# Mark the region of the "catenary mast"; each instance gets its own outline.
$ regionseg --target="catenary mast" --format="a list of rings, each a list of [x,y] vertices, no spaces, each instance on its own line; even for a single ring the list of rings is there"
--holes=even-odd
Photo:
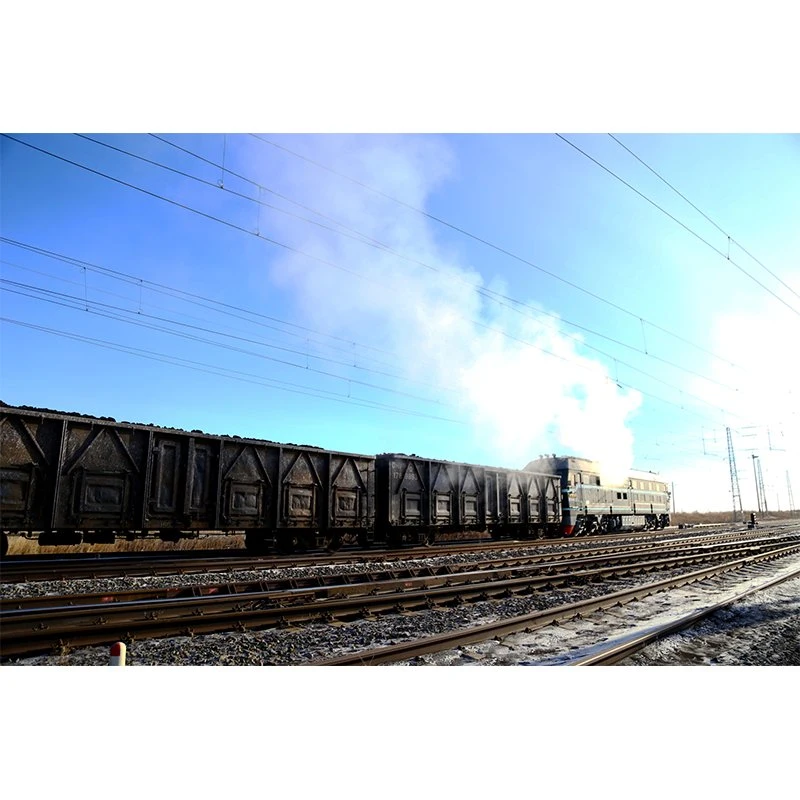
[[[743,512],[741,496],[735,459],[735,455],[733,447],[731,429],[727,426],[726,431],[727,435],[728,455],[731,479],[733,510],[733,522],[741,521]],[[739,516],[737,520],[737,499],[738,505]]]

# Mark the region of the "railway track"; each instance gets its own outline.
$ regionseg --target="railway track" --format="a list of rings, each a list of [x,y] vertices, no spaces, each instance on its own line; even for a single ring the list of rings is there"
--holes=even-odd
[[[152,637],[253,629],[318,621],[349,620],[372,616],[541,591],[667,569],[687,569],[699,563],[724,561],[711,569],[727,569],[730,563],[739,564],[800,548],[797,535],[789,546],[773,537],[756,541],[751,538],[715,549],[690,543],[683,552],[667,549],[577,556],[528,557],[487,560],[483,565],[463,564],[441,569],[416,569],[318,578],[302,585],[278,581],[227,594],[212,593],[193,597],[166,597],[110,598],[107,602],[64,606],[53,605],[65,598],[46,598],[47,608],[33,604],[10,610],[6,601],[0,614],[0,656],[4,659],[67,648]]]
[[[124,555],[114,554],[77,554],[64,557],[42,556],[26,557],[6,556],[0,567],[0,583],[26,583],[30,582],[125,577],[151,577],[161,575],[194,575],[264,569],[280,569],[317,566],[321,564],[348,564],[378,561],[387,562],[442,555],[516,549],[533,547],[553,550],[581,548],[595,550],[599,553],[610,548],[627,548],[667,541],[695,541],[709,544],[742,538],[756,539],[778,535],[793,526],[777,526],[767,533],[762,530],[741,530],[687,535],[676,531],[670,536],[615,534],[599,537],[582,537],[571,540],[515,540],[438,545],[397,550],[370,549],[288,556],[252,556],[243,552],[233,556],[228,555],[229,551],[211,551],[213,555],[158,553]]]
[[[3,611],[13,611],[157,600],[230,595],[342,585],[372,581],[400,580],[445,574],[452,575],[467,571],[524,568],[566,572],[599,564],[616,565],[650,559],[675,557],[676,564],[694,556],[704,556],[712,552],[715,557],[734,552],[740,555],[764,542],[759,539],[718,538],[711,542],[691,539],[680,543],[638,543],[624,547],[617,546],[548,553],[503,554],[457,563],[435,563],[435,557],[416,562],[412,559],[381,563],[377,569],[366,562],[363,570],[324,574],[298,574],[291,577],[268,577],[270,570],[257,580],[169,586],[115,591],[84,592],[68,594],[4,598],[1,603]]]
[[[518,633],[531,633],[553,624],[557,625],[581,619],[598,611],[607,611],[647,597],[654,594],[712,578],[785,555],[797,554],[797,548],[787,548],[783,552],[770,555],[755,556],[722,566],[708,568],[614,593],[516,617],[475,626],[466,630],[460,630],[312,662],[312,666],[366,666],[404,662],[426,655],[459,648],[493,639],[499,640]],[[623,660],[659,638],[690,626],[744,597],[800,575],[800,567],[777,578],[772,578],[733,597],[692,612],[647,632],[626,637],[595,649],[593,653],[563,663],[571,665],[609,665]]]
[[[671,622],[665,623],[645,632],[630,635],[600,646],[590,654],[581,656],[565,663],[571,666],[604,666],[618,664],[658,640],[691,627],[708,618],[719,611],[751,595],[800,576],[800,567],[784,575],[770,579],[724,600],[679,616]]]

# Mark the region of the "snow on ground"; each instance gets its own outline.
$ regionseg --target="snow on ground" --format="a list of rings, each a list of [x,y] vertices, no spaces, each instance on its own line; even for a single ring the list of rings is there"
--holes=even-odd
[[[765,582],[771,577],[790,573],[800,566],[800,557],[794,557],[751,568],[747,571],[660,593],[615,609],[591,615],[584,619],[527,633],[514,634],[498,642],[493,640],[450,651],[419,657],[406,664],[465,665],[497,666],[502,665],[559,665],[590,654],[600,645],[641,633],[670,621],[676,617],[713,604]],[[800,577],[743,599],[716,613],[706,622],[654,644],[626,661],[627,665],[680,665],[685,664],[754,665],[800,665]]]

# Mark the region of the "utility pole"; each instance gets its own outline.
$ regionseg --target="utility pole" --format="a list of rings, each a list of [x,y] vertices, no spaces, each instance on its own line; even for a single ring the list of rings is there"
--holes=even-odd
[[[790,514],[793,514],[794,508],[794,504],[789,474],[788,469],[786,472],[786,477],[788,493],[789,510]]]
[[[743,516],[742,504],[735,459],[735,455],[733,447],[731,429],[727,426],[726,431],[727,435],[728,455],[731,479],[733,510],[733,523],[737,522],[737,498],[739,508],[740,520]]]
[[[757,463],[758,469],[758,480],[761,496],[763,499],[763,512],[765,515],[768,513],[767,500],[763,479],[760,459]]]
[[[757,467],[758,456],[754,454],[752,455],[754,471],[754,476],[757,496],[757,500],[758,512],[760,516],[762,512],[761,496],[759,485],[759,475]]]

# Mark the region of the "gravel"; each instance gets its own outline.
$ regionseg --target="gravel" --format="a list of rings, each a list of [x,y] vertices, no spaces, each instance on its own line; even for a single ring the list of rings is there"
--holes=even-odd
[[[360,649],[386,645],[526,613],[635,586],[643,580],[635,577],[538,594],[363,620],[350,623],[312,624],[304,627],[137,641],[129,644],[127,663],[131,666],[177,665],[245,666],[305,664]],[[737,631],[735,647],[728,643],[727,635],[703,625],[703,640],[687,632],[677,639],[682,645],[657,645],[629,662],[633,664],[736,663],[797,664],[800,623],[800,580],[771,589],[766,599],[747,601],[749,611],[740,611],[738,604],[720,620],[727,629]],[[719,585],[697,586],[658,595],[622,608],[617,615],[593,615],[580,623],[548,628],[539,631],[423,657],[407,663],[449,665],[557,664],[625,627],[654,624],[655,619],[685,605],[696,606],[704,592],[709,602],[720,593]],[[47,583],[47,591],[54,594],[166,585],[244,581],[323,573],[338,574],[362,571],[361,563],[327,566],[211,574],[203,576],[128,578]],[[65,653],[17,660],[6,664],[25,666],[52,665],[79,666],[107,665],[108,647],[90,647]],[[42,594],[42,583],[0,586],[4,597]],[[487,557],[485,553],[432,557],[428,563],[470,563]],[[749,571],[747,578],[727,578],[731,593],[745,581],[762,580],[766,567]],[[787,569],[798,560],[787,559],[767,565],[774,570]],[[648,583],[667,577],[668,573],[652,573],[643,579]],[[762,642],[761,633],[776,640],[768,646]],[[386,562],[386,566],[398,567],[408,562]],[[525,552],[537,552],[535,545]]]

